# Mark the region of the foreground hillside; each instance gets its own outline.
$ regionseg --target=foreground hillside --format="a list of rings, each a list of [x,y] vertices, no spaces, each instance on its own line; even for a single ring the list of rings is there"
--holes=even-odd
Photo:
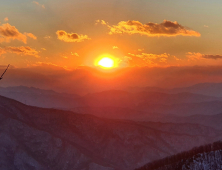
[[[199,148],[193,148],[193,149],[189,151],[183,152],[179,154],[168,157],[161,160],[152,162],[142,167],[137,169],[138,170],[191,170],[218,170],[222,169],[222,143],[221,141],[211,144],[207,145],[198,147]]]
[[[149,127],[146,123],[142,123],[130,121],[105,119],[86,114],[84,115],[66,111],[51,109],[46,109],[28,106],[13,100],[0,96],[0,154],[0,169],[27,170],[112,170],[130,170],[141,166],[148,162],[169,156],[192,148],[192,147],[201,145],[215,141],[222,138],[222,131],[204,126],[192,124],[180,124],[162,125],[164,129],[158,129],[156,124]],[[177,130],[171,131],[172,128]]]

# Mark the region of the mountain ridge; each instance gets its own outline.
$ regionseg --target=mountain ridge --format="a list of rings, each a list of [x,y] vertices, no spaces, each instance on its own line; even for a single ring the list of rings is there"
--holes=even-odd
[[[168,170],[173,169],[182,170],[186,170],[190,169],[195,170],[200,170],[204,169],[215,170],[221,169],[222,163],[222,141],[218,141],[211,144],[206,145],[193,148],[192,150],[187,151],[159,160],[149,163],[140,168],[136,169],[137,170]]]
[[[96,117],[92,115],[86,115],[78,114],[68,111],[53,109],[47,109],[29,106],[23,104],[13,100],[0,96],[0,110],[1,108],[0,120],[5,122],[0,125],[0,136],[5,137],[0,140],[1,145],[0,151],[3,149],[10,153],[9,157],[4,157],[5,153],[0,153],[0,157],[4,158],[4,163],[9,166],[18,167],[17,163],[11,165],[10,161],[16,159],[18,164],[22,166],[28,165],[32,162],[30,166],[34,169],[61,169],[67,167],[64,169],[71,170],[73,169],[80,170],[86,169],[91,170],[105,170],[112,169],[119,170],[134,169],[145,164],[148,160],[152,160],[164,157],[190,148],[196,146],[216,140],[222,137],[222,133],[217,134],[218,130],[213,130],[215,134],[209,133],[204,128],[198,132],[199,135],[194,134],[190,135],[169,133],[170,132],[164,132],[154,128],[144,127],[133,121],[112,120]],[[24,155],[23,160],[17,160],[21,154]],[[186,126],[191,130],[198,127]],[[183,147],[181,149],[181,143],[184,143]]]

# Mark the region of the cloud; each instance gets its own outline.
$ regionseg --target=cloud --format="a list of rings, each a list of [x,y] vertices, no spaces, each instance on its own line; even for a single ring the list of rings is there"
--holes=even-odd
[[[25,43],[26,43],[27,39],[26,35],[23,34],[19,32],[16,28],[17,27],[11,26],[11,25],[7,23],[8,24],[2,24],[4,25],[0,26],[0,42],[10,42],[10,40],[14,40],[16,39]]]
[[[204,55],[201,57],[208,59],[214,59],[214,60],[218,59],[222,59],[222,55]]]
[[[76,53],[71,52],[71,55],[75,55],[75,56],[79,57],[79,54],[75,52]]]
[[[25,33],[25,35],[35,40],[37,39],[37,37],[31,33]]]
[[[0,56],[5,53],[6,53],[6,50],[2,48],[0,48]]]
[[[110,30],[109,34],[111,35],[114,34],[121,34],[125,33],[130,35],[135,34],[145,35],[148,36],[152,37],[157,36],[157,37],[162,36],[168,36],[166,37],[175,36],[179,36],[177,35],[186,36],[193,36],[200,37],[201,35],[200,33],[192,30],[179,24],[178,22],[174,22],[166,20],[159,24],[150,22],[146,24],[142,24],[141,22],[132,20],[126,21],[122,21],[120,22],[116,25],[111,26],[106,22],[102,20],[97,20],[96,23],[101,23],[102,25],[106,25]]]
[[[169,58],[170,54],[165,53],[163,54],[158,54],[160,55],[156,54],[147,54],[149,53],[136,54],[128,53],[128,55],[131,55],[129,56],[139,58],[141,59],[148,64],[152,64],[151,65],[158,63],[156,62],[164,63],[162,62],[166,63],[168,58]]]
[[[218,59],[222,59],[222,55],[210,55],[206,54],[196,53],[188,52],[186,56],[187,56],[188,59],[193,60],[209,59],[217,60]]]
[[[65,59],[68,59],[68,57],[64,55],[61,56]]]
[[[23,34],[18,31],[15,26],[11,26],[10,24],[6,23],[7,24],[2,24],[0,27],[0,42],[10,42],[12,40],[17,40],[21,41],[26,44],[27,42],[27,36],[31,38],[36,39],[36,37],[31,33],[25,33]]]
[[[200,60],[204,58],[202,56],[204,55],[200,53],[195,53],[189,52],[186,54],[186,58],[187,57],[189,61],[192,60]]]
[[[139,53],[140,52],[144,51],[144,49],[138,49]]]
[[[172,57],[177,61],[178,61],[182,60],[180,59],[175,56]]]
[[[56,64],[49,62],[36,62],[36,63],[31,66],[34,67],[32,66],[36,67],[40,67],[38,66],[43,67],[51,67],[49,68],[55,70],[53,71],[58,70],[62,70],[60,69],[65,70],[70,70],[66,68],[68,67],[66,66],[60,66]]]
[[[68,33],[62,30],[58,30],[56,33],[59,40],[66,42],[81,42],[85,40],[90,40],[87,35],[79,35],[76,33]]]
[[[44,9],[45,9],[45,6],[36,1],[33,1],[33,3],[39,6]]]
[[[45,36],[44,38],[48,40],[52,37],[49,36]]]
[[[20,55],[27,55],[32,56],[39,57],[38,54],[38,52],[34,49],[32,49],[32,48],[28,46],[24,47],[25,46],[17,47],[12,47],[8,46],[10,47],[0,48],[0,55],[6,53],[14,53]]]
[[[113,49],[120,49],[116,46],[113,46]]]
[[[124,56],[123,60],[124,62],[128,62],[133,59],[131,58],[133,57],[125,56]]]
[[[7,16],[5,19],[4,17],[4,21],[7,22],[9,20]]]
[[[96,20],[96,25],[100,24],[104,25],[108,25],[108,23],[107,23],[103,20]]]

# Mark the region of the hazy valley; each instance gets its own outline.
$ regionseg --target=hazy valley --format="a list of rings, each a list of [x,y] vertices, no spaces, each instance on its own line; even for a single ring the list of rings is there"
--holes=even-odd
[[[41,108],[25,105],[14,100],[3,97],[0,98],[1,132],[1,168],[8,167],[12,169],[41,169],[45,170],[54,169],[75,170],[132,170],[152,161],[176,154],[180,152],[189,150],[194,147],[214,142],[222,139],[221,112],[221,101],[220,97],[208,96],[200,94],[184,93],[173,94],[158,92],[137,92],[131,93],[124,91],[114,90],[80,96],[32,88],[22,87],[0,88],[0,94],[9,97],[34,105],[34,103]],[[42,108],[47,104],[49,108]],[[23,101],[20,98],[23,93]]]

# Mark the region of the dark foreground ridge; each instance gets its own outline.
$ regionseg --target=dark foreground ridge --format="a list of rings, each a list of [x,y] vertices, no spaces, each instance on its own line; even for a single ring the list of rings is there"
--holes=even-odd
[[[137,170],[189,170],[187,169],[196,170],[218,170],[222,169],[222,141],[217,141],[219,142],[214,142],[213,144],[203,145],[205,146],[196,147],[189,151],[187,151],[159,160],[149,163],[146,165],[140,168],[136,169]]]

